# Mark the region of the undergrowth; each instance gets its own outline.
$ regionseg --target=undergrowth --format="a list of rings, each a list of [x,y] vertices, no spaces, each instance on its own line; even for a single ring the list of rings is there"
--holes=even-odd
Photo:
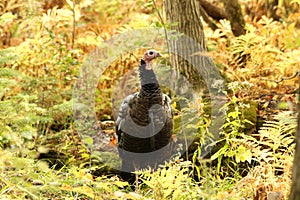
[[[154,27],[162,27],[151,2],[137,1],[110,1],[100,0],[66,1],[61,7],[56,7],[55,0],[49,2],[12,0],[0,2],[0,186],[0,199],[208,199],[266,199],[269,194],[278,194],[287,199],[291,177],[291,171],[295,142],[296,117],[293,110],[295,103],[296,79],[278,82],[279,78],[289,76],[299,69],[300,50],[298,11],[292,12],[279,22],[264,16],[252,22],[247,15],[247,34],[235,38],[231,31],[229,21],[221,20],[216,31],[212,31],[204,25],[210,53],[220,70],[226,77],[227,90],[222,92],[226,95],[227,102],[221,110],[225,115],[223,127],[215,133],[210,133],[208,128],[211,124],[209,105],[200,98],[180,110],[176,110],[175,121],[175,133],[180,133],[180,121],[183,120],[187,133],[193,133],[197,135],[192,155],[188,155],[190,161],[178,157],[162,166],[157,171],[145,170],[137,172],[140,180],[139,187],[133,190],[129,183],[120,179],[116,174],[100,175],[93,172],[104,168],[102,161],[108,158],[113,160],[114,156],[93,153],[84,145],[74,125],[72,87],[77,78],[79,68],[92,50],[115,34],[150,25]],[[130,52],[112,63],[98,84],[95,95],[96,116],[100,120],[112,120],[114,111],[111,99],[116,92],[111,86],[117,82],[136,65],[142,49],[137,49],[135,53]],[[211,144],[214,148],[210,156],[202,158],[200,145],[205,143],[204,137],[211,134],[220,136],[218,140]],[[265,119],[262,125],[257,126],[261,107],[273,115]],[[269,108],[270,102],[276,102],[285,108]],[[163,9],[161,1],[157,1],[159,9]],[[72,29],[75,12],[75,33]],[[176,108],[175,100],[172,107]]]

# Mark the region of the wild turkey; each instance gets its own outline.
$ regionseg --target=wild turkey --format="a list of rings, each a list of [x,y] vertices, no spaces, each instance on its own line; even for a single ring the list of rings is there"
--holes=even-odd
[[[130,95],[125,98],[120,107],[116,125],[116,130],[118,138],[118,147],[119,155],[122,161],[122,172],[132,172],[139,169],[151,167],[151,169],[155,169],[159,163],[163,162],[170,157],[170,145],[173,128],[173,113],[171,105],[171,101],[169,97],[161,92],[160,87],[155,74],[151,66],[151,61],[162,55],[154,50],[147,50],[144,54],[141,60],[139,68],[140,82],[141,86],[139,92]]]

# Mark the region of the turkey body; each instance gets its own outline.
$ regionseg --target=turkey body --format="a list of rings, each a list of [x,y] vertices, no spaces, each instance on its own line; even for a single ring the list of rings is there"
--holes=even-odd
[[[140,91],[125,98],[120,107],[116,125],[116,130],[118,138],[118,147],[119,155],[122,161],[122,172],[132,172],[141,169],[150,167],[152,169],[156,169],[158,164],[162,163],[169,158],[171,154],[170,145],[173,128],[173,113],[171,105],[171,101],[169,97],[161,92],[159,85],[153,70],[146,69],[146,63],[142,59],[139,68],[141,86]]]

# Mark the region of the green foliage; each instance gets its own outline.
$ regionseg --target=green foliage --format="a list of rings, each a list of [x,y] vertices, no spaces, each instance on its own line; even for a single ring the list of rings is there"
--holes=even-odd
[[[298,0],[293,0],[289,3],[293,4],[291,3],[296,3],[300,5],[300,1]]]
[[[248,20],[246,34],[236,38],[232,35],[229,21],[221,21],[219,29],[213,32],[206,30],[209,39],[208,44],[215,61],[222,65],[228,78],[233,82],[229,84],[226,94],[229,100],[222,111],[227,114],[220,135],[222,139],[216,142],[217,149],[208,161],[201,158],[201,145],[205,143],[205,137],[216,133],[208,132],[211,125],[209,103],[200,98],[195,98],[195,102],[190,102],[183,98],[174,97],[175,119],[175,133],[180,141],[187,139],[194,140],[191,148],[195,152],[192,158],[192,163],[178,159],[163,166],[155,172],[145,170],[138,173],[142,182],[134,193],[130,188],[129,183],[122,181],[115,175],[94,177],[92,173],[108,171],[104,163],[119,169],[120,161],[115,153],[101,152],[90,153],[84,143],[93,144],[93,138],[82,139],[74,127],[72,108],[72,86],[76,80],[78,71],[88,54],[98,45],[118,33],[142,27],[163,27],[151,1],[90,0],[76,1],[67,0],[57,8],[57,1],[19,0],[4,0],[0,5],[0,189],[1,198],[6,199],[187,199],[253,199],[260,185],[281,191],[286,195],[288,191],[294,148],[294,139],[296,124],[296,115],[291,112],[280,112],[274,116],[273,120],[266,121],[260,130],[255,131],[256,113],[258,96],[251,96],[254,92],[261,93],[275,87],[283,94],[287,93],[277,83],[262,81],[262,77],[274,80],[282,76],[287,76],[299,69],[299,13],[295,12],[280,21],[275,21],[263,16],[257,22]],[[95,96],[96,115],[99,120],[112,118],[112,87],[121,77],[135,66],[143,48],[115,60],[107,69],[99,81]],[[145,41],[127,41],[127,45],[132,46],[141,45],[144,49]],[[278,6],[280,10],[284,7],[287,14],[286,1],[279,1]],[[296,80],[291,80],[286,84],[288,88],[295,88]],[[282,100],[279,107],[287,109],[290,102]],[[156,1],[159,11],[163,10],[162,1]],[[247,175],[241,179],[241,171],[248,171]],[[291,4],[299,4],[299,0],[293,0]],[[73,21],[75,17],[75,30],[73,30]],[[192,179],[196,174],[198,181]],[[252,84],[256,86],[254,91]]]
[[[195,190],[195,184],[191,178],[188,173],[188,167],[192,164],[188,162],[181,162],[179,163],[171,163],[153,173],[152,174],[150,170],[141,172],[141,178],[144,184],[148,187],[150,192],[151,192],[154,199],[193,199],[197,197],[197,190]]]
[[[15,53],[13,48],[6,48],[8,49],[4,49],[0,50],[0,66],[4,66],[3,65],[11,62],[16,60],[17,59],[17,55]]]
[[[5,23],[9,22],[15,19],[16,19],[17,16],[12,14],[11,12],[6,12],[8,13],[4,13],[4,14],[0,16],[0,25],[4,24]]]
[[[80,199],[88,199],[92,198],[101,199],[117,198],[115,191],[120,190],[129,184],[121,181],[116,177],[110,178],[104,176],[95,178],[87,170],[76,167],[72,167],[68,169],[62,169],[58,171],[51,169],[45,161],[38,161],[28,158],[21,158],[8,151],[1,151],[0,158],[0,174],[1,196],[2,198],[27,199],[36,199],[45,198],[60,199],[63,197],[67,199],[75,198]]]
[[[295,147],[295,137],[297,122],[295,113],[289,111],[285,111],[274,116],[274,121],[267,121],[258,133],[245,137],[241,139],[247,148],[251,150],[252,154],[252,160],[258,163],[257,166],[252,168],[246,178],[244,183],[244,187],[251,188],[254,190],[258,190],[263,187],[267,192],[272,191],[280,191],[283,196],[288,196],[290,189],[286,181],[290,182],[291,178],[293,162],[293,158]]]
[[[292,160],[292,156],[295,148],[295,137],[297,122],[295,113],[288,111],[287,111],[276,114],[273,121],[267,121],[258,133],[253,135],[252,137],[246,138],[248,145],[252,147],[252,151],[255,159],[260,162],[270,164],[274,167],[280,167],[284,168],[285,165],[289,163],[291,165]]]
[[[233,40],[231,45],[232,51],[235,56],[235,62],[243,64],[245,66],[238,70],[239,76],[244,78],[244,80],[250,80],[250,82],[255,83],[256,78],[269,76],[272,79],[276,79],[275,74],[285,74],[287,76],[299,68],[298,63],[298,51],[292,51],[288,50],[282,51],[282,47],[297,49],[300,44],[300,40],[291,35],[300,32],[295,28],[295,24],[285,25],[283,30],[276,21],[263,17],[259,22],[264,26],[259,30],[261,34],[257,35],[258,29],[248,24],[248,33]],[[271,37],[273,35],[279,32],[284,32],[277,40]],[[272,69],[272,72],[269,70]]]
[[[37,136],[37,131],[36,127],[37,123],[42,122],[46,122],[50,120],[49,118],[45,116],[47,111],[39,107],[33,102],[36,98],[36,96],[31,96],[19,94],[8,100],[0,102],[0,108],[1,112],[0,116],[1,120],[0,127],[2,146],[14,146],[19,148],[22,147],[26,140],[31,140]],[[27,144],[29,148],[32,148],[32,144]]]
[[[224,161],[224,158],[229,158],[230,162],[237,166],[238,163],[242,162],[246,162],[251,163],[252,158],[252,154],[250,150],[245,146],[243,142],[240,138],[246,137],[248,129],[246,129],[247,125],[253,125],[256,121],[256,108],[255,104],[251,104],[241,100],[237,98],[236,94],[245,89],[251,87],[251,84],[245,82],[243,83],[233,82],[228,84],[228,87],[233,94],[233,95],[230,99],[230,101],[223,106],[223,112],[226,112],[225,122],[222,126],[222,131],[220,134],[221,139],[216,142],[220,149],[210,158],[213,160],[218,159],[217,171],[220,173],[224,173],[221,170],[221,166]]]

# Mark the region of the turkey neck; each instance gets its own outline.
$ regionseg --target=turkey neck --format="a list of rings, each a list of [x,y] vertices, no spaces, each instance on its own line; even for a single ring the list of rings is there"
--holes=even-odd
[[[148,70],[146,68],[146,64],[144,60],[141,60],[141,64],[139,68],[140,78],[141,86],[140,93],[139,97],[143,98],[147,98],[154,100],[149,104],[161,104],[161,99],[159,102],[157,98],[152,99],[154,97],[161,97],[161,93],[159,85],[155,74],[153,70],[154,69]]]

